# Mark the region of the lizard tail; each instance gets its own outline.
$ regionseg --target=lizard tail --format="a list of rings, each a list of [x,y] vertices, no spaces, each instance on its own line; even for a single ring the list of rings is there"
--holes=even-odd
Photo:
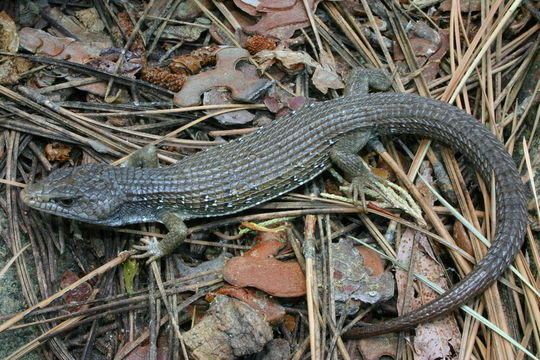
[[[466,156],[487,182],[493,177],[496,191],[496,213],[497,217],[496,232],[492,245],[484,257],[467,276],[440,297],[417,309],[391,320],[371,325],[355,327],[343,334],[343,338],[363,338],[390,332],[399,331],[438,317],[456,309],[471,298],[478,295],[497,280],[508,267],[521,247],[526,229],[526,199],[523,186],[514,162],[499,140],[474,118],[462,111],[448,104],[423,98],[418,102],[411,96],[408,106],[398,109],[399,116],[385,117],[377,126],[377,134],[411,134],[431,137],[449,145]]]

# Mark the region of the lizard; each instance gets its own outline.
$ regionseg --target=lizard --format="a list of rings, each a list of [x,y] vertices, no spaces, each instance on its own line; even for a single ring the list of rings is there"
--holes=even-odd
[[[158,167],[155,147],[140,149],[123,168],[97,163],[55,170],[48,177],[21,190],[21,199],[28,206],[48,213],[89,223],[113,226],[145,222],[162,222],[169,231],[162,241],[143,240],[143,245],[133,245],[136,250],[143,251],[136,256],[153,261],[171,252],[189,235],[185,220],[233,214],[284,194],[313,179],[334,164],[343,170],[357,190],[366,182],[366,173],[358,153],[373,136],[405,134],[431,138],[460,151],[486,181],[495,181],[497,223],[493,243],[484,257],[466,277],[438,298],[420,308],[388,321],[354,328],[343,334],[344,338],[361,338],[404,329],[448,313],[482,292],[497,280],[510,264],[522,245],[526,224],[526,199],[522,182],[514,162],[501,142],[475,118],[450,104],[417,95],[385,92],[367,93],[368,84],[384,90],[388,87],[375,71],[352,71],[352,81],[343,97],[309,105],[251,133],[229,142],[197,153],[168,166]],[[151,167],[135,167],[139,162],[151,163]]]

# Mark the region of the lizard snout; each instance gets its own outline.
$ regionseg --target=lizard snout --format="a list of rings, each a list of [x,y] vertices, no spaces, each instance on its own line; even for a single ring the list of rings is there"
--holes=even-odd
[[[41,190],[39,184],[32,184],[21,190],[20,195],[21,200],[28,206],[34,207],[41,203],[49,201],[50,197],[45,195]]]
[[[25,203],[26,205],[30,205],[31,200],[31,196],[28,191],[28,187],[24,188],[20,191],[20,197],[24,204]]]

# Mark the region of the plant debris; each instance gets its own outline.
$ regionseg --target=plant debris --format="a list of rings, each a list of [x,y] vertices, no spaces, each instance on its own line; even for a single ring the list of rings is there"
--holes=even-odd
[[[271,295],[278,297],[296,297],[305,295],[306,289],[304,274],[298,262],[294,261],[290,262],[284,262],[273,258],[284,245],[280,240],[272,238],[271,239],[262,241],[255,247],[242,256],[234,258],[228,261],[223,271],[224,280],[236,286],[244,287],[249,286],[257,288]]]
[[[407,0],[391,3],[378,1],[248,0],[0,1],[0,269],[0,358],[20,359],[32,352],[41,359],[378,359],[384,357],[404,359],[454,359],[463,358],[512,360],[539,353],[538,234],[540,227],[539,47],[540,20],[538,4],[528,1],[487,3],[474,0],[453,1]],[[520,277],[511,272],[468,305],[494,325],[483,324],[463,310],[399,334],[347,341],[340,335],[354,324],[380,323],[413,310],[440,296],[415,275],[419,274],[445,289],[462,279],[486,251],[481,236],[491,241],[497,218],[490,184],[480,181],[459,152],[423,138],[371,135],[369,145],[359,153],[375,175],[385,179],[386,188],[367,192],[366,210],[345,198],[343,173],[331,170],[289,193],[236,214],[187,220],[189,237],[174,253],[148,266],[125,251],[142,239],[162,239],[165,229],[159,224],[131,224],[119,227],[95,226],[27,209],[19,197],[20,188],[45,178],[53,171],[91,163],[118,165],[139,148],[155,144],[161,167],[186,158],[197,168],[198,152],[249,136],[260,136],[258,129],[298,111],[310,111],[311,104],[343,96],[351,68],[384,69],[393,82],[391,91],[417,94],[448,102],[469,112],[498,137],[515,159],[529,194],[530,225],[523,251],[513,264]],[[233,196],[252,185],[230,166],[226,171],[208,170],[208,179],[230,178],[230,187],[213,191]],[[259,152],[245,152],[245,166],[255,171],[265,166]],[[315,129],[308,125],[296,135],[305,140]],[[295,181],[293,172],[278,181]],[[431,188],[443,195],[444,201],[434,195]]]
[[[194,76],[189,77],[182,88],[174,97],[174,103],[179,106],[191,106],[199,104],[201,96],[205,91],[215,87],[227,87],[231,92],[231,97],[236,100],[246,102],[250,102],[264,91],[268,84],[268,80],[262,79],[258,76],[254,67],[250,66],[243,66],[240,70],[236,70],[238,62],[249,57],[249,52],[244,49],[234,48],[226,48],[216,52],[216,66],[214,70],[204,72]]]
[[[221,295],[217,295],[212,302],[211,306],[199,323],[184,334],[183,338],[192,355],[196,359],[232,359],[241,356],[260,352],[268,341],[272,340],[272,330],[270,326],[256,310],[236,299]]]

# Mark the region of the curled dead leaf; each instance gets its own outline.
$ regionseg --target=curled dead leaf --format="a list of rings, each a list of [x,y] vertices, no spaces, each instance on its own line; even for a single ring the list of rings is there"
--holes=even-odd
[[[70,154],[72,150],[72,145],[57,142],[53,142],[46,145],[44,150],[48,160],[53,161],[65,162],[70,160]]]
[[[206,300],[211,301],[217,294],[230,296],[242,301],[261,313],[266,321],[271,322],[276,322],[281,320],[285,315],[285,310],[281,305],[274,300],[270,299],[266,294],[249,289],[231,286],[224,286],[213,294],[207,295]]]
[[[232,359],[242,356],[260,352],[266,343],[272,339],[273,335],[271,327],[258,312],[243,302],[224,295],[217,295],[206,314],[198,324],[183,334],[183,340],[194,358],[199,359]]]

